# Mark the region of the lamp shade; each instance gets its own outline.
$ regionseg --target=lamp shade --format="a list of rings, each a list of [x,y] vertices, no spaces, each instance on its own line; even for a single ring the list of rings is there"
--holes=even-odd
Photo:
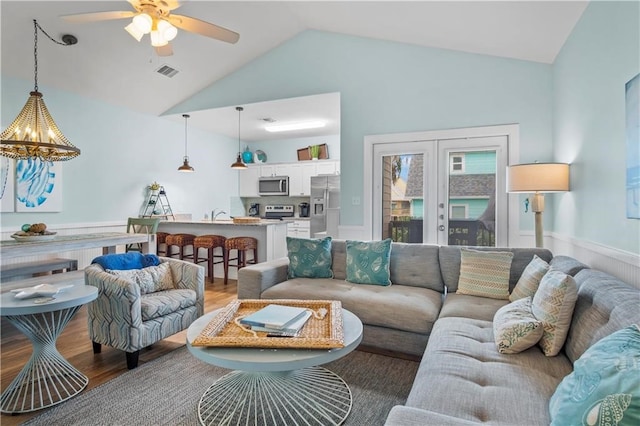
[[[569,164],[563,163],[530,163],[508,166],[507,169],[507,192],[556,192],[569,191]]]

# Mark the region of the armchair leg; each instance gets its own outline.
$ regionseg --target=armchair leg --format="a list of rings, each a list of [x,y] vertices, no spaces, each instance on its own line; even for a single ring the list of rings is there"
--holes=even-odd
[[[94,354],[98,354],[101,353],[101,344],[94,341],[92,341],[93,348],[93,352]]]
[[[139,350],[138,351],[132,352],[128,352],[124,353],[126,354],[127,367],[129,370],[134,369],[138,366]]]

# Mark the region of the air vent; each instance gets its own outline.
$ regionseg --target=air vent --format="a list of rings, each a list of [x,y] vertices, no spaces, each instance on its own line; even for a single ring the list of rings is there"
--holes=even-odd
[[[171,78],[175,76],[179,71],[167,65],[162,66],[156,70],[156,72],[167,77]]]

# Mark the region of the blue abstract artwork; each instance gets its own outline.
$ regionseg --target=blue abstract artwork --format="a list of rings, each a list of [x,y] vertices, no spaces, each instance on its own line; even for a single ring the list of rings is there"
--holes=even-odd
[[[62,181],[61,167],[55,163],[37,158],[25,160],[18,160],[16,163],[16,211],[21,212],[53,212],[62,210],[62,198],[61,193]]]
[[[627,218],[640,219],[640,73],[625,84],[626,114],[626,142],[627,154],[626,168]]]
[[[0,157],[0,212],[15,212],[15,195],[14,188],[15,184],[14,161],[6,157]]]

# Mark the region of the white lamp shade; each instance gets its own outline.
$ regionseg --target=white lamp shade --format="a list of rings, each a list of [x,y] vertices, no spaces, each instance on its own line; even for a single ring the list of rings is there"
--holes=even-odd
[[[507,192],[556,192],[569,191],[569,164],[563,163],[532,163],[528,164],[513,165],[507,167]]]
[[[154,47],[160,47],[164,46],[168,44],[168,42],[163,36],[161,32],[156,30],[152,30],[150,34],[151,41],[151,45]]]
[[[140,42],[144,34],[133,22],[128,25],[125,28],[126,31],[139,42]]]
[[[177,28],[172,25],[167,21],[163,20],[159,20],[157,25],[158,33],[159,31],[167,42],[172,40],[176,37],[177,33]]]
[[[142,13],[137,15],[133,18],[132,22],[143,34],[147,34],[151,31],[153,22],[152,18],[146,13]]]

